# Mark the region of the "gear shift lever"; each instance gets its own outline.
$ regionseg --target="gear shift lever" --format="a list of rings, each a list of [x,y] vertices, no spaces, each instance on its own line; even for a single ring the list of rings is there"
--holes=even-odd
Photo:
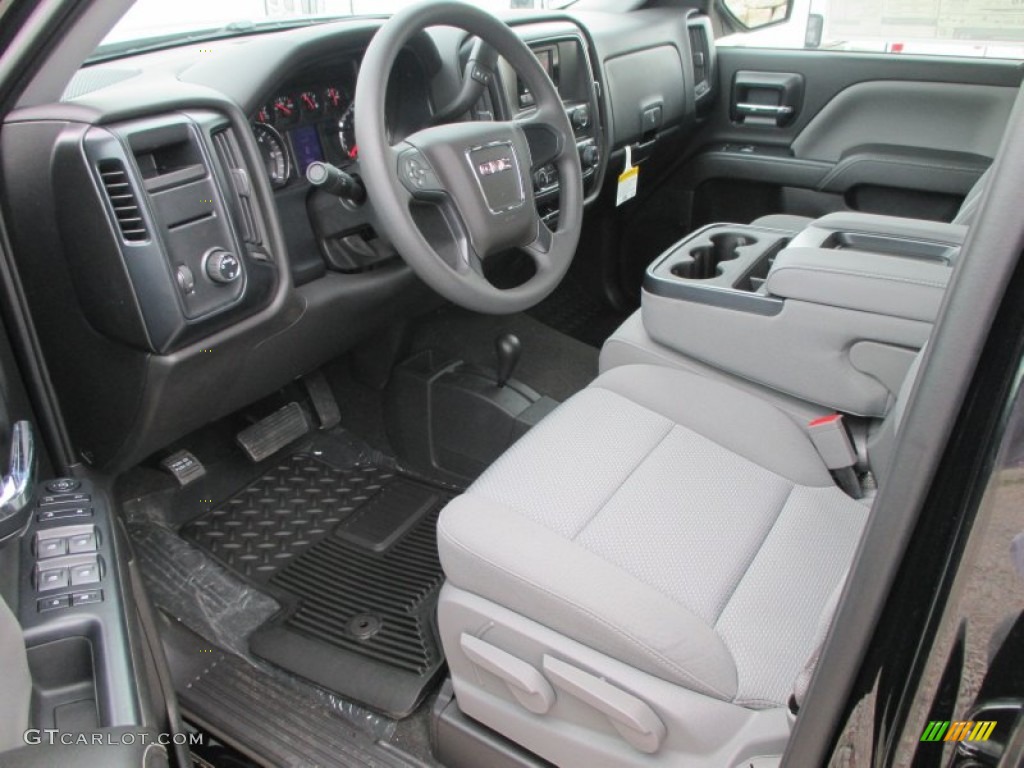
[[[495,346],[497,357],[497,387],[504,387],[511,377],[520,358],[522,347],[520,340],[513,334],[507,333],[498,336],[495,341]]]

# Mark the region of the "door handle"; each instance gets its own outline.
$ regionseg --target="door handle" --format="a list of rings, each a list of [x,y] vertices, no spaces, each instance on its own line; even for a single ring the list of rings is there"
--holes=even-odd
[[[732,120],[738,124],[783,127],[793,122],[800,110],[803,101],[804,79],[801,74],[793,73],[750,71],[737,71],[733,76],[730,111]]]
[[[34,487],[36,466],[34,438],[31,423],[27,421],[17,421],[12,428],[9,467],[8,473],[4,475],[0,489],[0,520],[6,520],[22,511],[28,504]]]
[[[736,112],[741,115],[756,116],[763,116],[772,117],[777,119],[789,117],[794,113],[794,107],[787,105],[768,105],[749,103],[739,103],[735,105]]]

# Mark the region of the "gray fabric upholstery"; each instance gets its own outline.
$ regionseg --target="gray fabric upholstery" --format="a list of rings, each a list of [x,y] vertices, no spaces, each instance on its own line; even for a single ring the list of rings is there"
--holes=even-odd
[[[20,624],[2,597],[0,597],[0,656],[3,660],[4,695],[0,697],[0,752],[24,745],[23,735],[28,725],[28,721],[31,691],[31,680],[24,641]]]
[[[986,188],[991,174],[992,169],[991,165],[979,178],[966,196],[957,214],[954,218],[952,223],[962,225],[969,226],[973,221],[978,211],[981,199]]]
[[[827,635],[830,630],[843,588],[846,580],[845,575],[832,591],[819,619],[819,623],[815,637],[814,649],[800,673],[797,677],[793,687],[793,698],[798,708],[802,707],[819,660]]]
[[[616,367],[564,404],[527,435],[442,513],[438,528],[440,556],[449,581],[643,671],[703,694],[755,708],[783,705],[812,650],[823,607],[851,561],[868,509],[837,490],[801,426],[780,410],[738,389],[687,372],[659,366]]]
[[[952,271],[948,265],[922,260],[898,258],[864,251],[801,247],[789,247],[779,253],[768,275],[765,287],[770,295],[807,301],[855,310],[934,323]]]
[[[599,364],[600,373],[605,373],[619,366],[640,364],[665,366],[682,369],[706,379],[727,384],[774,405],[793,417],[798,423],[803,424],[834,411],[832,409],[815,405],[783,393],[725,373],[719,369],[686,356],[653,340],[644,328],[641,310],[637,310],[623,322],[601,348]]]
[[[751,224],[754,226],[791,232],[798,232],[811,223],[814,219],[809,217],[785,214],[770,214],[754,220]]]
[[[977,180],[965,197],[952,223],[960,225],[969,226],[973,221],[977,213],[981,198],[984,192],[991,174],[991,166]],[[813,218],[786,214],[770,214],[756,219],[751,223],[755,226],[798,232],[813,222]]]

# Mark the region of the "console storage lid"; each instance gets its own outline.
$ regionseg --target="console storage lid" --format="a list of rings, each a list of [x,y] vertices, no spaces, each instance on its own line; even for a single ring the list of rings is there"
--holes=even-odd
[[[791,246],[839,249],[850,248],[875,253],[951,263],[955,261],[969,229],[964,225],[858,212],[839,212],[819,217],[792,238]]]
[[[940,261],[929,261],[861,251],[791,246],[779,252],[768,275],[765,287],[770,295],[853,310],[933,323],[952,271],[951,267]]]

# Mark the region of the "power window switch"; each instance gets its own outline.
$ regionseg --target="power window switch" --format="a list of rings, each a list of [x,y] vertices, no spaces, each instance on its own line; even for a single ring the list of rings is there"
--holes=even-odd
[[[38,588],[41,590],[46,590],[67,587],[69,584],[69,578],[68,569],[64,568],[56,568],[54,569],[39,571],[38,582]]]
[[[93,515],[93,508],[72,508],[70,509],[50,509],[44,510],[37,514],[37,518],[38,522],[47,522],[55,520],[91,518]]]
[[[76,586],[100,582],[99,567],[98,562],[94,562],[87,564],[73,566],[70,570],[71,585]]]
[[[89,553],[96,552],[97,548],[95,533],[91,532],[90,533],[80,534],[71,536],[67,539],[68,545],[68,554],[74,554]]]
[[[66,554],[68,550],[68,541],[63,538],[56,538],[54,539],[45,539],[37,540],[37,558],[44,559],[60,556]]]
[[[37,609],[40,613],[69,607],[70,603],[70,596],[66,595],[61,595],[37,600]]]
[[[72,594],[72,605],[76,607],[86,605],[91,605],[103,602],[103,595],[102,590],[89,590]]]
[[[81,503],[91,501],[91,495],[84,493],[67,493],[65,494],[55,494],[45,495],[39,498],[38,506],[42,507],[68,503]]]

